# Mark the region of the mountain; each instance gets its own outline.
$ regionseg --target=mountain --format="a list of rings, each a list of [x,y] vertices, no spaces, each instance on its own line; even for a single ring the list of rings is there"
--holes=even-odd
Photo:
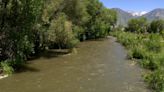
[[[164,9],[159,8],[157,9],[151,10],[153,11],[148,12],[142,11],[144,12],[139,12],[125,11],[121,9],[117,8],[115,8],[111,9],[116,11],[118,15],[118,19],[117,24],[120,25],[126,26],[129,20],[133,18],[137,18],[144,17],[148,19],[148,21],[150,21],[158,19],[164,19]]]
[[[115,8],[111,9],[116,11],[118,15],[117,14],[118,18],[117,24],[120,25],[125,25],[123,26],[127,25],[127,24],[130,18],[131,19],[135,17],[133,16],[132,15],[132,14],[125,11],[121,9],[117,8]]]
[[[164,19],[164,9],[158,8],[159,9],[155,9],[144,15],[142,16],[145,17],[149,20],[152,21],[153,20],[160,19]]]

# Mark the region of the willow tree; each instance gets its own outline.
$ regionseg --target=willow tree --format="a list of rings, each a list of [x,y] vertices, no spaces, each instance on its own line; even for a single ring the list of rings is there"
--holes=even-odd
[[[4,57],[2,60],[9,59],[7,60],[12,62],[10,63],[14,66],[16,66],[22,64],[28,55],[33,52],[34,43],[33,42],[33,36],[32,31],[35,25],[38,24],[39,16],[41,14],[42,6],[43,3],[42,0],[1,0],[0,3],[0,25],[0,46],[2,54],[1,56]]]
[[[163,30],[164,32],[164,20],[155,20],[153,21],[152,21],[149,28],[149,32],[152,33],[162,33]]]
[[[72,22],[67,20],[67,18],[65,14],[63,13],[61,13],[57,15],[55,19],[52,20],[49,28],[47,31],[47,35],[48,43],[50,47],[51,48],[55,48],[59,49],[66,48],[72,48],[76,45],[77,41],[73,33],[72,28]]]
[[[142,18],[136,19],[131,19],[128,23],[127,31],[138,33],[143,33],[147,32],[148,26],[147,19],[143,17]]]

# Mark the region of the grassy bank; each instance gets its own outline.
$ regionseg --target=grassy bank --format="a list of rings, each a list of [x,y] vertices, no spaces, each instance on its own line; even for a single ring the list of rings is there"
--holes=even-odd
[[[112,32],[111,31],[111,35],[117,37],[118,41],[124,45],[128,50],[128,58],[130,59],[134,59],[138,60],[141,66],[151,71],[150,73],[145,74],[144,79],[145,77],[145,81],[149,84],[149,86],[157,92],[164,92],[164,41],[163,43],[164,39],[161,34],[137,34],[129,32],[118,31]]]

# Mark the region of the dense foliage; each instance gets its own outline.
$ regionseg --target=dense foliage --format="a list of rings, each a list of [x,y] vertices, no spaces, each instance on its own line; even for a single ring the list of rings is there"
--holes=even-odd
[[[151,22],[150,27],[148,31],[148,32],[155,33],[162,33],[164,30],[164,20],[153,20],[155,21]]]
[[[145,80],[150,84],[150,87],[154,89],[158,92],[163,92],[164,90],[164,42],[164,20],[155,20],[149,24],[145,18],[141,18],[135,19],[130,20],[126,28],[118,28],[116,29],[117,15],[115,11],[105,8],[102,3],[99,2],[99,0],[0,0],[0,71],[2,68],[4,73],[12,74],[13,71],[24,65],[29,58],[41,53],[45,50],[50,49],[71,49],[75,47],[78,42],[90,39],[95,39],[99,38],[106,37],[111,30],[122,30],[123,31],[117,31],[112,32],[112,35],[117,37],[119,42],[126,46],[129,50],[129,58],[138,59],[141,65],[146,68],[150,70],[151,72],[145,76]]]
[[[8,62],[10,66],[16,67],[22,64],[29,54],[33,52],[34,51],[33,46],[34,48],[34,43],[33,32],[32,32],[37,24],[39,19],[39,15],[41,14],[41,10],[42,4],[41,0],[1,0],[0,3],[0,49],[1,47],[0,54],[0,61],[5,60],[5,62]],[[1,64],[2,66],[5,64]]]
[[[143,67],[150,70],[150,73],[146,74],[145,76],[145,80],[149,83],[150,87],[156,91],[157,92],[163,92],[164,90],[164,51],[164,37],[162,33],[162,32],[164,29],[164,28],[161,27],[164,26],[162,23],[162,20],[155,20],[147,26],[146,31],[145,29],[143,25],[138,25],[136,19],[132,19],[134,20],[131,20],[128,26],[128,28],[123,31],[118,28],[119,31],[115,31],[111,33],[112,35],[117,37],[119,42],[123,44],[126,48],[127,47],[129,53],[128,54],[128,58],[133,59],[137,59]],[[146,23],[146,21],[144,20],[145,22],[138,22],[140,23]],[[144,30],[141,31],[142,27]],[[131,31],[132,30],[134,31]]]
[[[145,33],[147,30],[148,24],[146,18],[140,18],[136,19],[131,19],[128,23],[127,31],[129,31],[139,33]]]
[[[142,18],[133,19],[129,20],[128,25],[129,26],[127,26],[125,31],[128,31],[136,33],[159,33],[163,35],[164,31],[164,20],[154,20],[150,23],[148,22],[146,18],[142,17]]]
[[[0,0],[0,62],[0,66],[5,71],[9,73],[23,65],[28,58],[33,56],[37,54],[46,49],[70,49],[76,46],[78,41],[82,41],[88,39],[94,39],[107,36],[108,32],[114,27],[117,19],[116,16],[116,12],[115,12],[104,7],[102,3],[99,2],[99,0]]]
[[[162,42],[164,39],[161,35],[157,34],[146,34],[148,35],[141,34],[137,34],[126,32],[120,31],[116,31],[111,34],[117,37],[119,42],[120,42],[129,49],[128,58],[133,59],[138,59],[140,62],[141,66],[142,66],[147,69],[150,69],[151,71],[150,73],[145,75],[145,80],[151,85],[149,86],[157,91],[155,92],[163,92],[164,90],[164,62],[163,64],[164,56],[164,43]]]

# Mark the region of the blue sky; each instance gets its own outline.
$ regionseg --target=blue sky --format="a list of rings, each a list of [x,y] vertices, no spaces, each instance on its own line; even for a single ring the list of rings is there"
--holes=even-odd
[[[137,11],[135,12],[142,11],[147,11],[147,12],[152,10],[156,8],[164,8],[164,0],[101,0],[99,1],[103,2],[104,5],[109,8],[120,8],[124,10],[133,11]]]

